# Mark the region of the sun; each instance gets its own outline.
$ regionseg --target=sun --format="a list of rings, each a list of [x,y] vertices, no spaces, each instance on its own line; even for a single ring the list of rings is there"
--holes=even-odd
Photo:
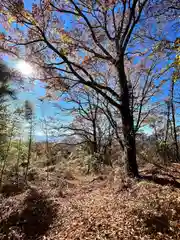
[[[21,72],[23,75],[28,76],[32,75],[33,71],[33,69],[31,65],[26,62],[22,60],[18,61],[18,62],[16,66],[17,70]]]

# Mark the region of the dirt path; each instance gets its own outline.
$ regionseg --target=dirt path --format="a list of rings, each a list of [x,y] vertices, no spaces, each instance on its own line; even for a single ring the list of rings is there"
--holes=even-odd
[[[29,189],[15,195],[8,197],[2,197],[0,204],[0,239],[5,240],[9,239],[16,240],[94,240],[128,240],[141,239],[147,240],[158,239],[156,240],[180,239],[180,206],[180,190],[174,187],[165,185],[165,186],[146,181],[136,182],[131,181],[124,182],[119,178],[116,182],[106,176],[77,176],[73,179],[68,179],[57,177],[53,172],[48,181],[39,180],[38,185],[32,184]]]

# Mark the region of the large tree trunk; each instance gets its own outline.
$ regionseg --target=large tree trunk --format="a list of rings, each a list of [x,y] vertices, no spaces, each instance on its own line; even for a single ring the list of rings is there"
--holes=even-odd
[[[124,141],[124,145],[125,163],[125,169],[127,173],[128,176],[133,177],[137,177],[139,176],[138,172],[138,168],[136,158],[136,145],[135,138],[134,125],[132,112],[130,108],[130,101],[129,90],[126,75],[124,69],[124,63],[123,56],[118,63],[117,67],[119,78],[119,82],[121,90],[121,106],[120,110],[122,119],[122,125]]]
[[[133,177],[138,177],[138,168],[136,158],[136,147],[135,136],[133,133],[133,123],[131,119],[131,116],[128,116],[128,111],[125,113],[121,111],[122,113],[122,123],[123,127],[124,143],[125,164],[125,169],[127,173],[128,176]]]

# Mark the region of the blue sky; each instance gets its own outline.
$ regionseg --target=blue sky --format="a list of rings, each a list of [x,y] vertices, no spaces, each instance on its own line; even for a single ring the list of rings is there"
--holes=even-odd
[[[45,90],[40,82],[36,81],[36,84],[33,85],[31,90],[28,92],[25,91],[18,94],[18,99],[17,101],[13,103],[13,107],[16,106],[21,105],[23,104],[25,100],[30,100],[33,104],[35,109],[35,113],[37,120],[42,118],[45,116],[46,118],[50,117],[55,116],[59,114],[58,118],[63,120],[70,121],[72,120],[72,117],[63,116],[63,113],[58,109],[54,107],[54,103],[52,100],[51,102],[46,100],[43,103],[37,99],[45,94]],[[40,124],[37,123],[35,130],[35,135],[36,139],[40,140],[44,139],[42,129],[40,128]],[[25,7],[30,9],[33,2],[32,0],[26,0],[25,3]],[[70,29],[71,25],[69,19],[66,19],[66,23],[65,27]],[[173,32],[169,34],[170,39],[174,39],[176,37]],[[167,94],[167,85],[163,88],[164,94]],[[67,106],[67,103],[66,103],[62,101],[60,102],[61,106]],[[150,132],[150,130],[147,126],[145,132]],[[155,24],[153,30],[155,33],[156,29]],[[27,87],[29,87],[30,86],[27,82]],[[26,81],[28,82],[28,79],[25,79],[25,83]],[[44,112],[44,116],[43,117],[42,111]],[[168,32],[168,28],[167,26],[167,30]]]
[[[13,102],[13,107],[22,106],[24,105],[24,100],[29,100],[33,105],[33,107],[35,115],[35,120],[36,122],[34,130],[34,136],[36,140],[43,140],[45,139],[44,132],[41,125],[39,120],[49,119],[47,118],[52,117],[59,119],[62,123],[66,122],[66,123],[71,121],[73,117],[69,116],[65,116],[64,112],[62,112],[59,108],[55,107],[54,103],[57,103],[64,107],[66,107],[67,103],[66,103],[61,100],[60,102],[46,100],[40,101],[39,98],[45,95],[45,90],[40,82],[36,81],[36,84],[32,86],[30,84],[26,84],[27,88],[31,89],[29,91],[19,92],[17,95],[17,100]]]
[[[34,108],[35,115],[37,123],[34,132],[34,136],[36,140],[43,140],[45,139],[44,132],[39,122],[40,119],[51,117],[55,117],[62,121],[62,123],[66,122],[71,122],[72,120],[72,116],[65,116],[63,112],[59,109],[54,106],[54,103],[58,103],[63,107],[67,107],[67,103],[61,100],[61,102],[44,100],[43,102],[38,100],[40,99],[39,98],[44,96],[45,95],[45,91],[44,86],[41,82],[37,81],[34,82],[36,83],[32,85],[27,83],[29,81],[28,77],[24,76],[24,82],[27,90],[25,91],[17,91],[17,100],[12,103],[12,108],[23,106],[25,100],[28,100],[33,104]],[[25,8],[27,8],[31,10],[32,3],[35,1],[31,0],[25,0],[24,2]],[[12,67],[16,67],[12,65],[16,64],[14,62],[10,62],[8,58],[5,57],[5,62]],[[69,28],[71,26],[69,21],[66,21],[65,27]]]

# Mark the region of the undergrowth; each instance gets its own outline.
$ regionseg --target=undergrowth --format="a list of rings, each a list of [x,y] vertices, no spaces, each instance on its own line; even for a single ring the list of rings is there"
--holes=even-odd
[[[121,167],[107,168],[99,174],[91,173],[88,176],[83,169],[79,158],[76,163],[75,159],[64,162],[59,162],[50,166],[34,164],[31,164],[28,175],[28,181],[26,185],[23,179],[23,174],[20,174],[17,181],[17,176],[8,172],[8,180],[1,189],[0,200],[0,239],[4,240],[9,239],[17,240],[19,239],[26,240],[31,239],[76,240],[85,239],[92,240],[96,239],[103,240],[110,239],[114,240],[125,239],[148,239],[160,239],[164,240],[169,239],[180,239],[180,191],[178,185],[173,185],[173,181],[179,182],[178,176],[180,176],[177,166],[172,165],[164,168],[159,168],[152,164],[147,165],[140,170],[142,178],[137,181],[127,178],[124,173]]]

